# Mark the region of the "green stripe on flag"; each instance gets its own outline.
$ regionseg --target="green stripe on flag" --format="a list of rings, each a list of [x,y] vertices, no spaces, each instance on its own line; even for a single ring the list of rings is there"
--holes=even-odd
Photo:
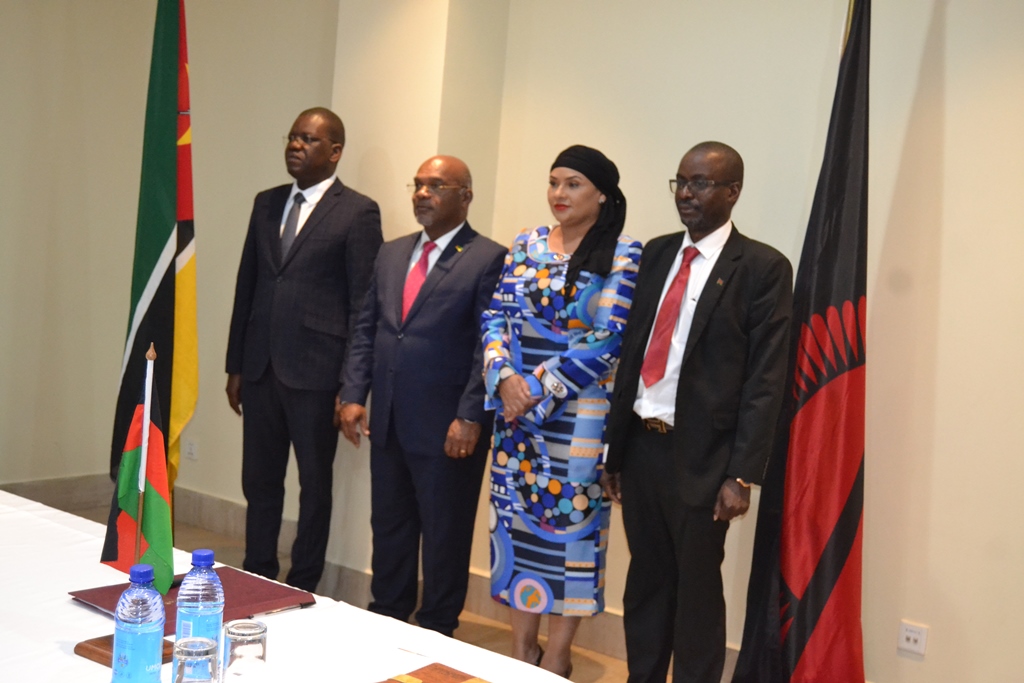
[[[131,313],[129,317],[129,331],[144,290],[157,266],[160,255],[176,223],[177,133],[178,45],[179,8],[177,0],[158,0],[147,104],[139,203],[131,293]]]
[[[140,561],[154,567],[154,586],[165,595],[173,580],[173,540],[171,522],[171,512],[167,501],[154,486],[147,476],[143,512],[142,535],[148,547]],[[121,469],[118,479],[118,501],[122,512],[138,523],[138,474],[141,456],[141,447],[123,454]]]
[[[120,508],[128,514],[132,519],[136,519],[138,502],[138,472],[140,464],[141,447],[123,453],[121,467],[118,477],[118,500]]]
[[[154,567],[154,585],[162,594],[166,594],[173,581],[173,546],[170,508],[166,500],[156,491],[147,479],[144,511],[143,532],[148,548],[140,560]]]

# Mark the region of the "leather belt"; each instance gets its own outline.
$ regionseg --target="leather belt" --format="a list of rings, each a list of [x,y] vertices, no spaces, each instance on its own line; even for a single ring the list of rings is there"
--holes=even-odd
[[[662,420],[655,418],[642,418],[643,425],[647,431],[654,431],[663,434],[673,431],[673,426]]]

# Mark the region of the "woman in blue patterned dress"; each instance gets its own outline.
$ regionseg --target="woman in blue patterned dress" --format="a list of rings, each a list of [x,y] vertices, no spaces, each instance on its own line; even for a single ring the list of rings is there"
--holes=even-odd
[[[570,648],[581,617],[603,612],[604,567],[610,505],[599,485],[604,453],[604,431],[610,392],[641,253],[640,243],[622,235],[626,206],[616,166],[597,150],[577,145],[562,152],[551,167],[547,200],[558,224],[520,232],[509,251],[491,306],[483,315],[484,367],[489,407],[496,408],[492,461],[490,525],[493,597],[510,608],[514,657],[566,676],[571,671]],[[548,652],[544,653],[537,642],[541,614],[549,614]]]

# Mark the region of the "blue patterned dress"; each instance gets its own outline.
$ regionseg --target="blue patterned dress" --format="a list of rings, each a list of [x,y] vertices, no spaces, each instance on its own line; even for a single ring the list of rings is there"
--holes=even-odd
[[[490,527],[491,537],[491,592],[494,599],[521,611],[585,617],[604,611],[604,571],[610,503],[604,498],[598,481],[603,468],[605,424],[613,378],[637,274],[642,244],[622,235],[619,239],[611,272],[603,278],[583,270],[574,286],[563,291],[569,257],[548,250],[548,226],[521,232],[513,243],[489,310],[483,314],[484,366],[488,408],[496,408],[492,457]],[[514,423],[505,423],[496,384],[513,370],[525,377],[538,404]]]

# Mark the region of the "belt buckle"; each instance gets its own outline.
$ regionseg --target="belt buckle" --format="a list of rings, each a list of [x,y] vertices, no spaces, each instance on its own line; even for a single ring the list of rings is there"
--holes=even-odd
[[[644,418],[644,424],[646,429],[650,431],[655,431],[662,434],[668,434],[668,424],[661,420],[656,418]]]

